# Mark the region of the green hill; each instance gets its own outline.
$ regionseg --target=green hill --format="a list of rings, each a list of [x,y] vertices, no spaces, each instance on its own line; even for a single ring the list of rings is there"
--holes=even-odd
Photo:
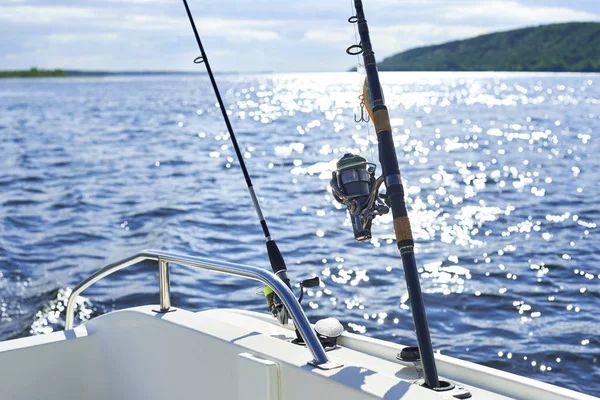
[[[412,49],[387,58],[378,64],[379,70],[384,71],[541,71],[564,72],[600,72],[600,23],[589,23],[581,22],[546,25],[503,32],[488,34],[465,40],[451,42],[443,44]]]

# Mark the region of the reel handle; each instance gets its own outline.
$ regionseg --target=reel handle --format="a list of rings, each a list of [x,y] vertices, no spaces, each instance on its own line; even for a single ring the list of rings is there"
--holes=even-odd
[[[318,277],[314,277],[305,280],[301,282],[301,286],[305,288],[307,288],[316,287],[320,285],[320,278]]]

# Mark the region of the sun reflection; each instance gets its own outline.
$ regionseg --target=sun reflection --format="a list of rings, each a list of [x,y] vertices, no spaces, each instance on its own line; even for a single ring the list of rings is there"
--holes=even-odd
[[[573,315],[586,309],[583,302],[568,296],[588,296],[595,293],[590,281],[600,277],[580,254],[597,229],[595,212],[576,206],[596,193],[588,184],[593,173],[588,155],[594,144],[593,126],[600,117],[593,107],[599,103],[590,79],[573,78],[564,82],[536,76],[516,78],[502,74],[464,76],[409,74],[390,74],[383,82],[394,135],[394,145],[400,165],[424,291],[432,302],[441,300],[453,311],[454,304],[467,304],[474,313],[493,309],[504,329],[526,338],[541,335],[545,325],[567,313]],[[339,158],[346,153],[360,154],[377,163],[378,142],[372,127],[354,122],[360,86],[343,74],[290,75],[254,78],[253,84],[239,83],[232,92],[231,115],[251,132],[266,128],[275,141],[250,136],[246,153],[270,176],[276,173],[285,184],[293,183],[294,190],[281,201],[285,224],[297,217],[307,226],[287,238],[291,243],[309,238],[311,248],[344,249],[348,260],[326,254],[306,263],[316,265],[324,286],[320,290],[307,292],[309,309],[322,313],[343,309],[353,318],[347,329],[362,333],[370,329],[400,328],[404,321],[397,313],[409,314],[410,302],[402,284],[402,268],[398,261],[391,213],[373,221],[373,237],[368,243],[354,244],[346,208],[335,201],[327,184]],[[557,367],[554,360],[520,354],[516,348],[493,349],[502,359],[523,362],[545,373]],[[217,161],[233,155],[227,134],[202,128],[205,138],[219,144],[205,151]],[[560,272],[576,260],[579,268],[568,275],[580,283],[566,282]],[[564,110],[573,110],[584,103],[588,111],[577,119]],[[175,120],[184,122],[182,130],[191,123],[182,117]],[[235,165],[234,159],[227,158],[227,165]],[[197,111],[213,113],[212,107]],[[500,320],[508,308],[507,321]],[[296,200],[302,204],[286,207]]]
[[[30,334],[34,335],[50,333],[57,329],[62,329],[62,318],[65,312],[67,303],[72,291],[70,288],[60,288],[57,292],[56,298],[47,303],[42,309],[35,314],[33,323],[30,328]],[[82,296],[78,296],[75,302],[75,318],[83,322],[88,320],[92,317],[94,310],[90,301]]]

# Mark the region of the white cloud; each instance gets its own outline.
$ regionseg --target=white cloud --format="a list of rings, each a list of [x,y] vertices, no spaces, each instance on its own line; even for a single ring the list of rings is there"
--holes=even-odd
[[[596,13],[576,10],[565,7],[533,6],[522,4],[517,1],[507,1],[489,0],[469,4],[450,7],[445,8],[442,20],[449,22],[467,22],[473,24],[484,22],[493,22],[494,25],[507,26],[517,26],[575,21],[587,21],[600,20],[600,15]]]
[[[109,3],[114,3],[126,5],[129,4],[145,4],[149,5],[154,4],[166,4],[173,3],[173,1],[171,0],[103,0]]]
[[[91,62],[86,53],[103,54],[88,68],[103,69],[136,69],[177,68],[179,62],[188,63],[187,53],[195,49],[192,33],[180,0],[88,0],[76,2],[72,0],[0,0],[0,25],[4,28],[0,37],[0,58],[5,68],[33,62],[48,66],[86,68],[85,63]],[[202,0],[202,4],[191,4],[198,17],[196,21],[202,38],[215,56],[214,65],[219,69],[236,69],[244,59],[242,69],[283,71],[306,70],[345,70],[353,64],[353,58],[344,56],[344,49],[355,42],[354,27],[345,21],[351,12],[350,4],[319,0],[306,0],[275,8],[273,0]],[[586,20],[600,21],[600,4],[590,1],[557,2],[530,0],[369,0],[365,6],[373,43],[378,59],[415,47],[468,38],[487,33],[549,23]],[[157,54],[170,56],[164,57],[148,57]]]
[[[379,54],[386,54],[393,53],[424,45],[435,44],[453,40],[467,38],[488,32],[489,28],[478,26],[471,26],[451,25],[447,26],[428,23],[417,23],[415,24],[407,24],[387,26],[375,26],[370,29],[372,43],[375,51]],[[355,38],[352,28],[328,28],[319,30],[310,30],[305,33],[304,39],[339,46],[348,46],[354,43]]]
[[[67,44],[72,43],[77,41],[81,42],[100,41],[110,41],[119,39],[119,35],[115,33],[63,33],[59,34],[50,34],[45,38],[51,42],[63,44]]]
[[[248,19],[206,18],[196,18],[195,22],[201,36],[209,36],[225,38],[232,41],[265,40],[275,40],[281,37],[275,28],[281,26],[284,22]],[[191,33],[191,29],[186,18],[181,18],[146,15],[134,15],[125,17],[124,21],[115,22],[120,29],[145,31],[162,31],[186,33]]]
[[[195,19],[198,29],[210,35],[237,39],[242,40],[273,40],[281,38],[277,29],[284,25],[285,21],[260,20],[244,19],[205,18],[204,18],[199,19]],[[186,26],[189,31],[190,28]]]
[[[346,43],[350,44],[350,42],[354,39],[353,32],[352,28],[329,28],[309,30],[304,33],[304,39],[307,40],[320,42],[333,43]]]
[[[0,6],[0,20],[33,24],[64,21],[75,19],[79,19],[94,18],[97,14],[97,10],[90,8],[77,7],[57,6]]]
[[[489,28],[480,26],[456,25],[451,25],[447,26],[428,23],[422,24],[407,24],[394,26],[378,27],[372,29],[372,42],[378,53],[387,56],[398,52],[425,45],[439,44],[445,42],[468,38],[489,32]]]
[[[69,27],[79,25],[80,29],[95,27],[99,29],[110,30],[164,31],[185,33],[190,32],[189,23],[185,17],[172,17],[159,15],[139,14],[133,14],[129,15],[115,10],[80,7],[50,6],[22,6],[0,6],[0,20],[4,20],[32,25],[69,23]],[[256,40],[274,40],[279,39],[280,35],[274,28],[282,26],[286,21],[279,21],[255,19],[221,18],[200,18],[195,20],[201,34],[227,38],[231,40],[241,41]],[[55,37],[60,41],[60,36]]]

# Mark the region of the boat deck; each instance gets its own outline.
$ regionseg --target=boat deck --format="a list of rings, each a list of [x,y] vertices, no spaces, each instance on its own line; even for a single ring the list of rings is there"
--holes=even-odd
[[[314,399],[443,399],[452,397],[413,384],[419,377],[413,364],[396,361],[395,356],[404,346],[347,333],[342,336],[339,347],[326,353],[330,359],[344,365],[338,368],[324,369],[311,365],[312,356],[308,348],[291,343],[295,335],[291,326],[283,327],[268,315],[245,311],[217,309],[193,313],[182,309],[158,314],[158,306],[143,306],[110,313],[91,320],[71,330],[0,343],[0,368],[6,372],[0,375],[3,398],[12,399],[44,398],[49,399],[173,399],[201,398],[275,400]],[[482,366],[438,355],[437,360],[441,376],[467,388],[475,399],[593,399],[582,394]]]

